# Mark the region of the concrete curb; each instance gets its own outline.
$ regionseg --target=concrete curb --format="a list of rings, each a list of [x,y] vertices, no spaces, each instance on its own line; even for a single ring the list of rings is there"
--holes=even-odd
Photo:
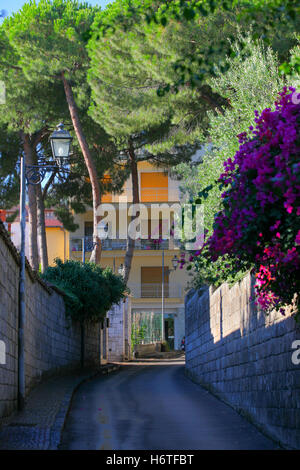
[[[59,450],[59,444],[60,444],[66,420],[68,416],[72,403],[73,398],[76,392],[81,385],[86,382],[95,378],[100,375],[106,375],[110,373],[120,369],[120,366],[112,363],[113,364],[107,364],[103,366],[98,370],[97,370],[86,377],[79,379],[77,384],[71,390],[66,393],[59,410],[56,416],[55,421],[50,430],[50,439],[49,446],[47,450]]]

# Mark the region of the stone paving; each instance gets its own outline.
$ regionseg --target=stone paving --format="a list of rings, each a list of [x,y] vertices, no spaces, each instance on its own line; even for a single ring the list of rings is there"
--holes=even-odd
[[[72,398],[73,394],[80,384],[100,374],[105,374],[118,369],[120,366],[113,364],[104,365],[100,370],[86,370],[76,375],[71,375],[53,378],[35,387],[28,397],[26,401],[25,409],[21,412],[16,412],[9,417],[2,419],[2,427],[0,427],[0,450],[53,450],[57,449],[59,445],[64,424]]]

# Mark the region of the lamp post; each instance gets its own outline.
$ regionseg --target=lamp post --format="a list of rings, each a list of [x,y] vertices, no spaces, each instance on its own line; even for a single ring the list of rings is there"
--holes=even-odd
[[[70,152],[70,146],[72,139],[68,131],[64,130],[64,126],[61,122],[50,137],[53,159],[56,161],[47,162],[43,156],[37,165],[25,165],[25,157],[22,153],[20,164],[20,231],[21,235],[20,258],[19,295],[18,341],[18,409],[21,410],[24,408],[25,398],[25,339],[24,335],[26,315],[26,310],[25,297],[26,287],[25,282],[26,278],[25,265],[25,257],[26,241],[25,237],[26,223],[26,210],[25,206],[26,200],[26,184],[38,185],[42,182],[47,172],[55,170],[61,170],[63,166],[68,160]]]
[[[162,343],[164,340],[164,303],[165,299],[164,290],[164,280],[165,274],[164,261],[164,248],[162,248],[162,316],[161,320],[162,324]],[[179,261],[177,255],[175,255],[172,260],[173,269],[169,269],[168,267],[168,274],[171,272],[176,271]]]

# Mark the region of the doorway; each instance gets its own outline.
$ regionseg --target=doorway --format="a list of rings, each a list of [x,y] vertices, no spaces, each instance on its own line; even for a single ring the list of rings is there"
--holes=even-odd
[[[164,319],[164,325],[165,337],[165,341],[168,343],[170,350],[174,350],[174,319],[173,315],[168,315],[168,317]]]

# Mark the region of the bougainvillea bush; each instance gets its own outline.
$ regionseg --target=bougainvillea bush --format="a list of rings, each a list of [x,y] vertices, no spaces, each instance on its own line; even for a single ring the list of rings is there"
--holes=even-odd
[[[284,307],[294,301],[299,306],[300,268],[300,108],[300,100],[295,90],[284,88],[280,94],[274,110],[267,108],[260,115],[256,111],[255,128],[250,127],[251,135],[244,133],[239,135],[240,146],[233,159],[228,159],[224,164],[225,170],[219,178],[219,183],[225,190],[222,194],[223,208],[215,217],[213,234],[205,244],[212,262],[227,255],[252,269],[256,277],[255,287],[258,304],[267,312],[275,308],[284,314]]]

